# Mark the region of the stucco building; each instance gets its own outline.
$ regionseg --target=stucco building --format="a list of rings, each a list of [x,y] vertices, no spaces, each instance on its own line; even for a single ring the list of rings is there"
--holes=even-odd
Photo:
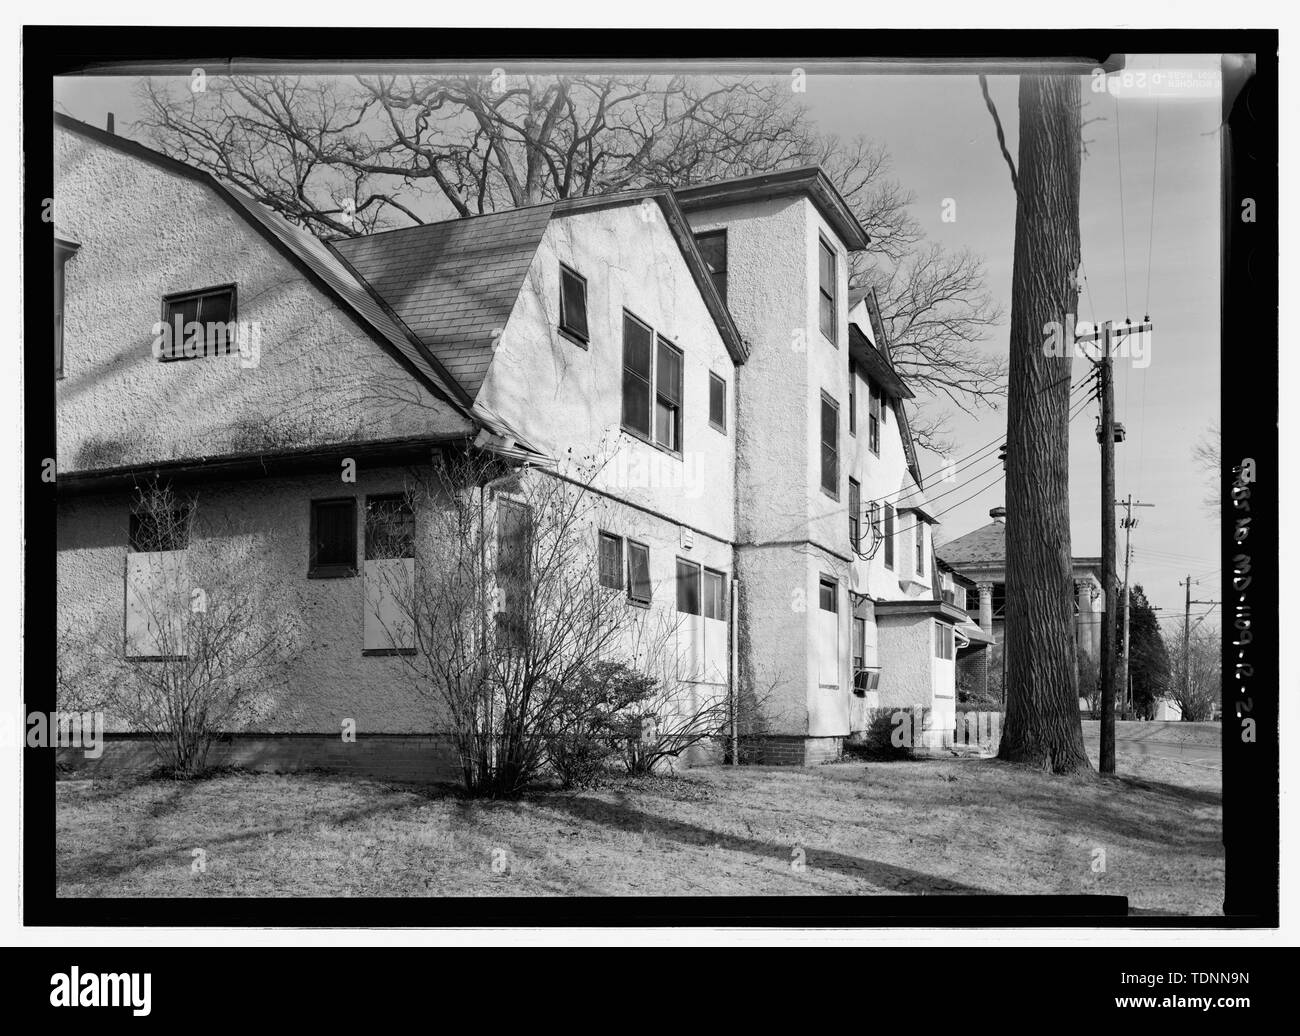
[[[201,490],[205,510],[223,516],[223,537],[258,549],[247,578],[296,589],[309,642],[271,707],[232,730],[230,758],[270,766],[340,763],[339,722],[350,719],[367,747],[350,755],[380,770],[427,768],[440,719],[405,686],[398,654],[415,649],[384,618],[383,575],[410,560],[378,547],[371,529],[414,471],[449,453],[476,451],[561,476],[574,455],[600,455],[601,518],[591,529],[591,564],[632,599],[675,619],[684,677],[706,694],[751,695],[761,716],[753,758],[798,763],[831,758],[882,709],[916,709],[935,744],[954,723],[956,627],[968,620],[952,579],[934,563],[933,516],[908,431],[905,402],[912,394],[894,369],[873,296],[848,290],[849,256],[869,241],[822,170],[800,169],[684,189],[632,190],[322,243],[216,179],[134,142],[56,115],[56,360],[59,630],[108,632],[134,651],[147,636],[133,607],[152,562],[182,565],[192,543],[142,544],[131,511],[133,489],[149,479]],[[189,355],[157,332],[179,320],[224,326],[217,348]]]

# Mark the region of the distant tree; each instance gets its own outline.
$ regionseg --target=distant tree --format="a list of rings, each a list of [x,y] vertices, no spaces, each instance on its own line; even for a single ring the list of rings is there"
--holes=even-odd
[[[875,286],[896,365],[918,395],[934,403],[913,414],[912,433],[921,447],[940,447],[944,420],[935,407],[995,408],[1006,392],[1006,364],[979,346],[1001,319],[1001,311],[987,290],[980,258],[924,242],[920,226],[907,210],[914,197],[891,177],[888,151],[878,143],[819,134],[786,77],[623,75],[524,75],[505,68],[487,76],[209,76],[198,94],[187,80],[141,80],[142,117],[137,123],[162,150],[247,192],[264,205],[321,237],[337,237],[561,199],[653,186],[680,186],[815,163],[825,168],[872,239],[868,250],[853,257],[850,286]]]
[[[1221,434],[1219,424],[1213,423],[1191,449],[1193,461],[1206,477],[1207,493],[1203,501],[1205,507],[1211,516],[1217,517],[1220,512],[1220,474],[1222,470],[1221,451]]]
[[[1154,715],[1157,701],[1167,696],[1169,690],[1170,660],[1155,612],[1148,600],[1142,586],[1138,584],[1130,588],[1130,675],[1132,683],[1134,708],[1139,714],[1149,718]],[[1122,625],[1122,612],[1118,617]]]
[[[1190,679],[1185,679],[1184,646],[1182,631],[1169,631],[1163,640],[1170,660],[1170,672],[1167,696],[1180,706],[1182,720],[1192,722],[1203,722],[1212,719],[1215,706],[1222,700],[1222,645],[1220,632],[1202,627],[1191,631],[1188,648]]]

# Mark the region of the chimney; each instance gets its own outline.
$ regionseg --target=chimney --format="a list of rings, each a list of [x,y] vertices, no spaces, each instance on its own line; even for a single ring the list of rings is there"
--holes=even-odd
[[[990,509],[989,516],[995,521],[1005,521],[1006,509],[1004,506],[998,506]]]
[[[106,128],[107,132],[111,134],[115,132],[114,123],[114,114],[110,112],[107,113]]]

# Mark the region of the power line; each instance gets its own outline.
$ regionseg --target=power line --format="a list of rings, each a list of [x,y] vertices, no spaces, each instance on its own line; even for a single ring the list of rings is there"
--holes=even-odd
[[[1115,119],[1119,197],[1119,204],[1121,220],[1122,271],[1126,313],[1126,317],[1131,315],[1131,307],[1129,301],[1127,275],[1126,238],[1123,181],[1121,132],[1120,123],[1120,110],[1117,91],[1114,95],[1115,105]]]

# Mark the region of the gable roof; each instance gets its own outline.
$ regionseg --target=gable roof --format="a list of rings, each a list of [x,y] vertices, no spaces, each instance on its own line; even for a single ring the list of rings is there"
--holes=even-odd
[[[850,252],[863,250],[870,242],[870,238],[833,182],[820,166],[813,165],[755,174],[678,189],[674,193],[682,209],[687,212],[710,207],[742,203],[791,194],[802,194],[808,198],[840,237]]]
[[[698,289],[736,363],[744,362],[747,350],[727,308],[718,295],[685,218],[669,190],[647,189],[565,200],[427,224],[332,242],[330,248],[437,359],[469,400],[474,400],[490,368],[497,338],[504,329],[550,220],[653,198],[658,203]]]
[[[551,216],[553,204],[534,206],[416,226],[331,242],[331,247],[440,362],[468,399],[473,399],[487,374],[496,342],[509,317]]]
[[[263,237],[275,247],[383,347],[428,385],[435,394],[464,412],[448,379],[414,347],[407,332],[377,304],[361,282],[313,235],[292,225],[241,190],[226,185],[207,172],[132,140],[93,126],[57,111],[54,115],[55,125],[205,185],[219,195]]]

